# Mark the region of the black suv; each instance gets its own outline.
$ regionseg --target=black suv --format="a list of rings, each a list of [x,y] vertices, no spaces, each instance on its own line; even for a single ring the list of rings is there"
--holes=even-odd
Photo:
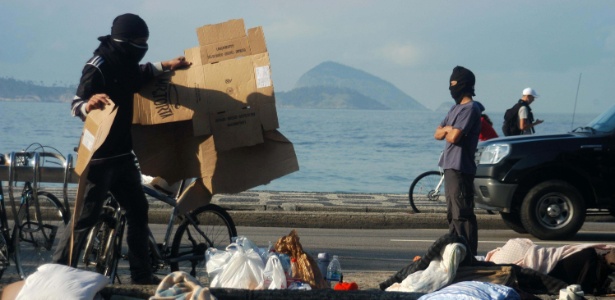
[[[540,239],[566,239],[575,235],[584,223],[588,208],[605,209],[615,216],[615,106],[593,120],[586,126],[578,128],[567,134],[518,136],[493,139],[479,144],[476,155],[477,171],[475,180],[476,200],[477,207],[499,212],[504,222],[513,230],[520,233],[529,233]]]

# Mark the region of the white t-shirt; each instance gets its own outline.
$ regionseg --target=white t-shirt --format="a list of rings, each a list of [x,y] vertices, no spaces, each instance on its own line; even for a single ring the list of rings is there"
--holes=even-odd
[[[519,120],[524,119],[526,119],[528,123],[529,122],[528,115],[528,111],[526,106],[521,106],[518,113],[519,119]],[[531,127],[523,131],[522,134],[532,134]]]

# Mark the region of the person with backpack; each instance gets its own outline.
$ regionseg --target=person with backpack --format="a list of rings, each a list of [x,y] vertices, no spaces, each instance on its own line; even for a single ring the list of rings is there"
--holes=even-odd
[[[502,129],[502,131],[505,136],[526,135],[535,133],[534,127],[544,122],[539,119],[534,120],[533,114],[531,110],[530,105],[535,99],[539,97],[535,90],[528,87],[523,90],[521,99],[511,108],[506,111],[504,117],[504,123]]]

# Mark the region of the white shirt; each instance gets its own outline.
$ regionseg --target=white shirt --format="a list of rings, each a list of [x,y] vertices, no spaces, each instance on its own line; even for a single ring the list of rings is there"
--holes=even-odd
[[[528,111],[526,106],[521,106],[518,113],[519,119],[519,120],[524,119],[526,119],[526,123],[529,123],[530,121],[528,118]],[[522,131],[522,134],[532,134],[531,127],[530,127],[527,129]]]

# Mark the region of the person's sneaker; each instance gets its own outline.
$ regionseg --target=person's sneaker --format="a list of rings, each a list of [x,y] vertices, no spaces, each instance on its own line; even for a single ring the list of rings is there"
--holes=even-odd
[[[135,285],[159,285],[159,284],[161,281],[161,279],[156,276],[152,275],[149,277],[143,277],[135,278],[131,278],[131,283]]]

